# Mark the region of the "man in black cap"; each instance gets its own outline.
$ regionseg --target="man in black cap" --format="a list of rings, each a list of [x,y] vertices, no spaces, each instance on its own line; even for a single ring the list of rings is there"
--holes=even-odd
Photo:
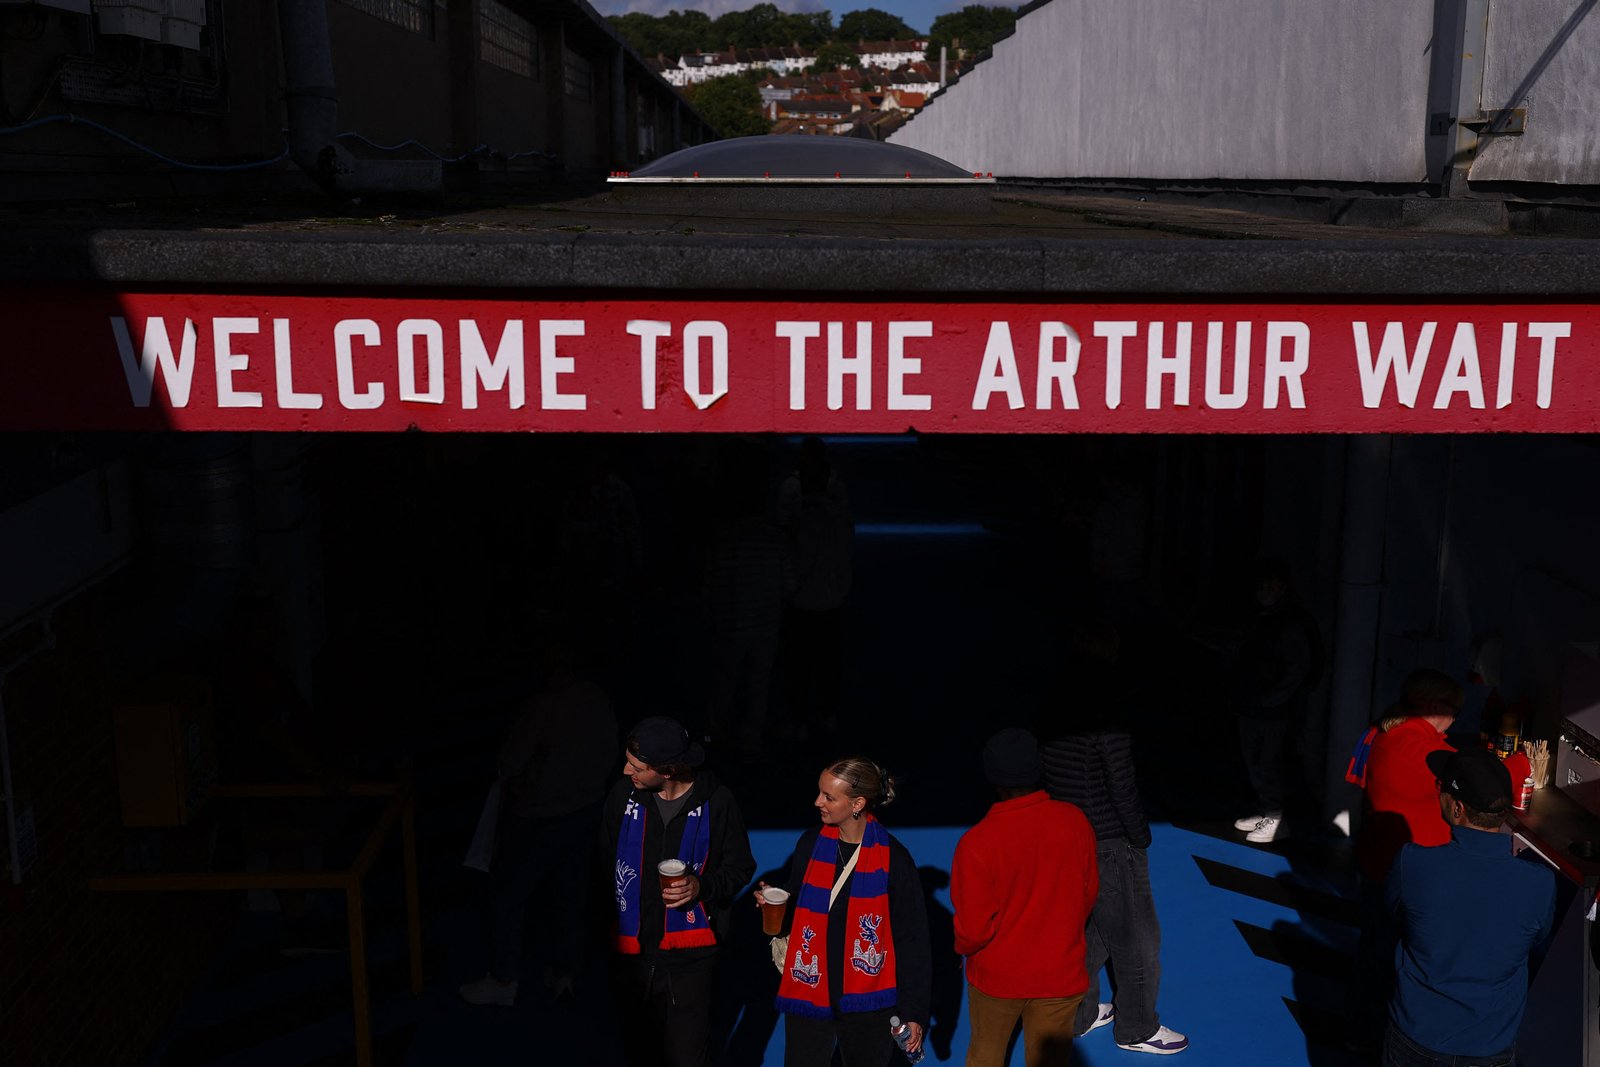
[[[1441,814],[1451,827],[1451,842],[1433,847],[1405,844],[1390,871],[1386,884],[1388,902],[1402,929],[1397,958],[1397,974],[1383,1054],[1384,1067],[1428,1067],[1470,1062],[1479,1067],[1508,1067],[1516,1062],[1514,1044],[1527,1001],[1529,955],[1546,941],[1553,929],[1555,883],[1547,867],[1513,856],[1511,837],[1498,832],[1511,807],[1512,782],[1501,760],[1484,749],[1435,751],[1425,761],[1439,782]]]
[[[714,961],[719,944],[726,942],[729,908],[756,872],[741,812],[731,792],[703,767],[704,751],[678,722],[661,716],[640,721],[627,740],[622,780],[612,790],[603,807],[600,849],[613,899],[612,982],[628,1064],[668,1067],[703,1067],[710,1062],[708,1047]]]
[[[983,752],[983,772],[1000,797],[981,821],[960,838],[952,864],[950,883],[956,951],[965,958],[971,1035],[967,1067],[1003,1067],[1014,1030],[1022,1022],[1026,1067],[1069,1063],[1076,1009],[1087,987],[1084,928],[1097,893],[1098,879],[1094,833],[1082,812],[1071,804],[1050,799],[1040,786],[1042,767],[1037,741],[1029,731],[1012,728],[991,736]]]

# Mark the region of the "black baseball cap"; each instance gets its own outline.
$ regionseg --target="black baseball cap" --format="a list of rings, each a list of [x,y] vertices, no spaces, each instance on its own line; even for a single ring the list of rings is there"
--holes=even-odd
[[[1426,755],[1426,764],[1439,781],[1441,793],[1447,793],[1479,812],[1499,813],[1510,808],[1512,785],[1509,773],[1501,760],[1493,753],[1481,748],[1471,748],[1461,751],[1438,750]]]
[[[674,764],[695,767],[703,763],[705,754],[701,745],[691,739],[686,729],[676,720],[661,715],[641,720],[630,733],[630,748],[638,757],[651,766]]]

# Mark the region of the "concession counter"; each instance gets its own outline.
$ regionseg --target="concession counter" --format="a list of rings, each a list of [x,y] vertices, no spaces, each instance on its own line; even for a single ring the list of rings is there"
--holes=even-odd
[[[1536,790],[1529,810],[1512,813],[1509,825],[1519,852],[1534,854],[1558,872],[1555,934],[1542,960],[1536,960],[1528,1006],[1518,1044],[1519,1057],[1526,1063],[1549,1067],[1600,1067],[1600,974],[1596,967],[1595,902],[1600,883],[1600,665],[1586,657],[1569,662],[1563,681],[1559,733],[1554,749],[1550,787]]]

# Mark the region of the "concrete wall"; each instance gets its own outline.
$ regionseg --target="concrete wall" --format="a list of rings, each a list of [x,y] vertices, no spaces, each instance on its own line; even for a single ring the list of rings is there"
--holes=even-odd
[[[341,130],[354,131],[382,145],[414,139],[440,152],[453,148],[450,124],[450,59],[446,20],[440,14],[432,36],[417,33],[340,3],[328,3],[327,12],[338,94]]]
[[[1596,137],[1595,101],[1600,89],[1600,17],[1594,0],[1502,0],[1490,3],[1482,96],[1483,108],[1527,107],[1526,131],[1523,135],[1492,138],[1481,149],[1469,175],[1473,180],[1505,180],[1571,184],[1600,185],[1600,137]]]
[[[539,81],[483,63],[479,70],[478,127],[481,141],[507,154],[536,150],[547,150],[550,144],[544,88]]]
[[[1592,502],[1600,493],[1600,447],[1576,437],[1474,435],[1454,438],[1396,437],[1390,474],[1388,524],[1385,536],[1385,586],[1377,686],[1380,699],[1391,699],[1405,673],[1417,665],[1437,666],[1460,677],[1470,667],[1478,642],[1497,636],[1505,646],[1502,690],[1509,699],[1528,698],[1537,722],[1553,720],[1563,658],[1573,642],[1593,643],[1600,638],[1600,558],[1593,550]]]
[[[1327,180],[1409,183],[1424,180],[1433,5],[1415,0],[1331,0],[1316,4],[1286,4],[1275,0],[1054,0],[1020,18],[1014,35],[890,140],[941,156],[968,169],[1018,176],[1172,179]]]

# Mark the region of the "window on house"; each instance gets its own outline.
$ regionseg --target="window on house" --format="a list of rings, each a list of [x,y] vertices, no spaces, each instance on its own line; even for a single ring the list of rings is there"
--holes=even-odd
[[[518,15],[496,0],[480,0],[479,19],[480,41],[480,56],[483,62],[529,78],[537,78],[539,74],[537,30],[530,21]]]
[[[436,0],[340,0],[346,5],[389,23],[420,34],[431,37],[434,32],[434,12]]]

